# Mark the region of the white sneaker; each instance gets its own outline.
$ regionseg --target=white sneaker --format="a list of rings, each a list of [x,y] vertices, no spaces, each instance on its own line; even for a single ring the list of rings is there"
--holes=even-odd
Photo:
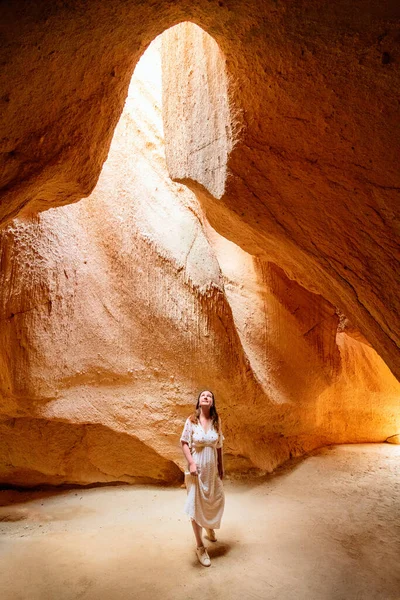
[[[216,532],[212,529],[206,529],[206,536],[208,540],[212,542],[216,542],[217,540],[215,533]]]
[[[199,561],[203,566],[207,567],[211,565],[211,561],[207,551],[205,547],[204,546],[196,548],[196,553]]]

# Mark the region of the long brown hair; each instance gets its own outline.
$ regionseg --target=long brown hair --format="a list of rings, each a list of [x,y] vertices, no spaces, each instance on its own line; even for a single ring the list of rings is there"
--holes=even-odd
[[[212,425],[218,433],[219,427],[219,418],[215,403],[215,399],[214,394],[211,390],[207,390],[205,389],[200,392],[198,396],[195,410],[189,417],[191,422],[195,424],[199,424],[199,418],[201,409],[200,408],[200,397],[203,392],[208,391],[212,394],[213,403],[210,409],[210,416],[212,421]]]

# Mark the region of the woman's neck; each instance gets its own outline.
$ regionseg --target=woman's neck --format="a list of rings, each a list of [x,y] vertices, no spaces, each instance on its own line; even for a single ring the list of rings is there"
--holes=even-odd
[[[208,420],[209,418],[210,420],[210,409],[207,407],[201,407],[200,410],[200,417],[203,417]]]

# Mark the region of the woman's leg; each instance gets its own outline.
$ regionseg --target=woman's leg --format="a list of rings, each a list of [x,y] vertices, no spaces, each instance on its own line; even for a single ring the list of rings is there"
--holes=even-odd
[[[202,527],[200,526],[192,519],[191,521],[194,533],[196,540],[197,547],[201,547],[203,546],[202,535]]]

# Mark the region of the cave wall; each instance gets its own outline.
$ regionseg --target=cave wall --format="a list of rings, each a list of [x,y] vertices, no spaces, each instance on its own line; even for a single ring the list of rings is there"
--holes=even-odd
[[[352,442],[383,441],[388,430],[398,428],[398,404],[399,384],[379,355],[352,329],[346,334],[348,329],[334,307],[322,297],[312,293],[287,277],[279,267],[248,254],[208,227],[208,234],[222,270],[225,290],[240,339],[254,373],[266,396],[273,401],[273,409],[261,405],[249,418],[255,417],[257,435],[250,437],[244,431],[239,442],[244,446],[254,444],[253,462],[268,469],[272,452],[280,463],[283,456],[298,456],[318,445]]]
[[[233,130],[238,133],[228,164],[229,180],[220,199],[205,193],[201,202],[213,227],[253,255],[262,255],[283,267],[290,277],[340,307],[384,359],[395,374],[399,375],[399,251],[397,223],[400,187],[398,166],[399,144],[399,5],[392,0],[377,3],[357,0],[350,4],[342,0],[281,3],[238,0],[214,3],[204,0],[194,3],[188,0],[147,2],[114,0],[82,2],[74,0],[63,6],[38,0],[28,3],[3,2],[0,8],[2,82],[1,89],[0,223],[6,223],[18,215],[74,202],[89,194],[96,184],[121,113],[133,68],[148,44],[162,31],[181,21],[193,21],[213,36],[225,56]],[[194,186],[206,179],[196,170],[185,173]],[[200,129],[194,122],[191,131]]]
[[[322,295],[343,312],[398,375],[399,313],[397,309],[400,259],[399,231],[400,181],[397,163],[399,123],[397,96],[400,89],[396,39],[399,23],[394,13],[391,23],[371,13],[371,7],[365,5],[356,18],[354,4],[346,15],[342,4],[324,6],[318,21],[310,5],[300,13],[295,5],[277,11],[266,27],[264,41],[257,37],[260,26],[238,35],[236,54],[243,56],[243,63],[229,52],[226,61],[230,111],[220,110],[215,123],[205,118],[219,104],[225,73],[221,63],[217,77],[204,40],[206,34],[181,25],[180,31],[170,30],[164,38],[165,131],[167,163],[171,177],[188,185],[198,194],[207,218],[215,229],[250,253],[280,265],[290,277],[308,289]],[[226,148],[227,164],[223,163],[224,152],[214,153],[220,160],[217,166],[208,157],[209,149],[221,144]],[[215,171],[225,174],[225,186],[215,186]],[[186,135],[175,135],[183,121]],[[334,18],[329,27],[325,19],[329,15]],[[225,52],[226,40],[220,43]]]
[[[232,474],[256,469],[268,472],[289,458],[324,444],[341,442],[382,441],[399,430],[397,406],[400,386],[373,348],[338,330],[339,317],[334,306],[321,296],[307,290],[262,256],[253,256],[220,235],[208,224],[197,196],[186,187],[170,180],[165,158],[159,82],[148,74],[161,70],[160,40],[152,48],[152,68],[138,67],[101,176],[90,197],[78,203],[15,219],[0,234],[0,423],[2,439],[0,454],[0,482],[19,485],[107,482],[112,481],[172,483],[179,479],[183,461],[178,442],[180,432],[200,389],[213,388],[224,425],[227,472]]]

